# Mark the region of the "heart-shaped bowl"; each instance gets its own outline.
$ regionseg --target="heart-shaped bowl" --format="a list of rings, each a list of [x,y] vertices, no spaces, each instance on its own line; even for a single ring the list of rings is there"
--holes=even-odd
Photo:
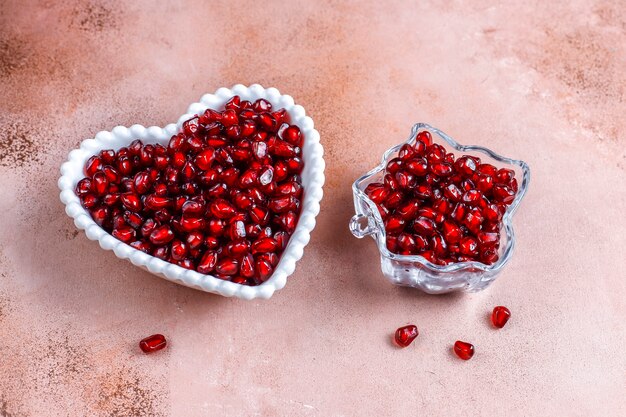
[[[296,104],[291,96],[282,94],[275,88],[265,88],[256,84],[248,86],[237,84],[232,89],[220,88],[213,94],[206,94],[197,102],[190,105],[186,113],[176,122],[163,127],[134,125],[130,127],[118,126],[109,131],[101,131],[93,138],[82,141],[80,147],[71,151],[67,161],[61,165],[61,176],[58,181],[61,201],[66,205],[65,211],[73,219],[77,228],[84,230],[87,237],[98,242],[103,249],[113,251],[118,258],[127,259],[135,265],[163,278],[185,286],[225,296],[245,299],[270,298],[276,290],[284,288],[288,276],[294,272],[296,263],[303,255],[303,251],[310,239],[310,234],[316,223],[315,218],[319,212],[323,192],[325,161],[318,131],[314,129],[313,120],[307,116],[304,108]],[[84,176],[83,169],[88,158],[104,149],[120,149],[136,138],[146,143],[159,143],[166,146],[172,136],[180,132],[183,122],[208,109],[221,110],[226,102],[234,95],[238,95],[244,100],[266,99],[276,108],[284,108],[290,116],[290,123],[299,127],[304,138],[302,150],[304,168],[302,173],[303,197],[300,215],[295,229],[273,273],[268,280],[257,286],[242,285],[193,271],[151,256],[120,241],[96,224],[90,215],[82,206],[74,190],[77,184]]]
[[[466,146],[460,144],[440,130],[424,123],[418,123],[413,126],[410,137],[404,142],[391,148],[384,153],[381,164],[355,181],[352,186],[356,216],[351,219],[349,227],[355,237],[362,238],[369,235],[376,241],[380,255],[382,272],[393,284],[417,288],[427,293],[434,294],[446,293],[460,290],[474,292],[484,289],[494,280],[511,258],[515,244],[515,238],[512,222],[512,218],[527,190],[530,179],[530,171],[526,162],[503,157],[484,147],[472,145]],[[514,171],[516,179],[521,179],[521,183],[513,201],[507,208],[502,218],[502,235],[498,252],[499,258],[495,263],[489,265],[478,262],[458,262],[443,266],[432,263],[420,255],[401,255],[389,251],[386,244],[386,233],[383,220],[375,204],[364,191],[369,184],[383,181],[387,162],[398,155],[400,148],[405,144],[415,145],[417,134],[424,131],[430,132],[434,143],[438,143],[457,157],[468,155],[479,157],[484,162],[489,163],[499,168],[505,167]]]

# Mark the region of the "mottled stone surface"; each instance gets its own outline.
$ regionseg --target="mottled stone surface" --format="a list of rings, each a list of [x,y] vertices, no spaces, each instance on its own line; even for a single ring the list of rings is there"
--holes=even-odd
[[[526,415],[626,416],[626,274],[624,264],[626,257],[626,7],[622,0],[493,2],[482,1],[312,2],[118,2],[103,0],[25,1],[5,0],[0,3],[0,405],[0,416],[239,416]],[[316,231],[287,287],[268,301],[231,300],[181,287],[157,278],[106,252],[77,232],[58,199],[57,170],[69,151],[83,139],[119,124],[163,125],[175,120],[200,94],[240,82],[274,86],[303,104],[314,119],[326,150],[327,184]],[[513,259],[496,283],[483,293],[431,296],[392,286],[381,275],[373,241],[353,239],[346,226],[352,212],[350,182],[377,163],[383,150],[404,139],[415,121],[428,121],[464,143],[477,143],[528,162],[532,170],[531,188],[514,221],[519,242]],[[409,349],[399,350],[389,343],[394,329],[409,322],[417,324],[421,335]],[[135,343],[156,331],[169,336],[168,350],[150,356],[142,355]],[[496,331],[487,324],[492,306],[506,304],[514,314],[506,328]],[[450,348],[457,338],[474,343],[477,354],[467,364],[454,357]]]

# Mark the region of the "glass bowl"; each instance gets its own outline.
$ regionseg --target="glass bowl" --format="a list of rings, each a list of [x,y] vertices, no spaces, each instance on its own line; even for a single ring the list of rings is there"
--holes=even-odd
[[[486,148],[472,145],[468,146],[461,145],[440,130],[424,123],[418,123],[413,126],[409,140],[387,150],[384,154],[380,165],[356,180],[352,187],[356,214],[352,218],[349,225],[352,234],[359,239],[370,235],[377,244],[380,254],[382,273],[395,285],[414,287],[431,294],[439,294],[457,291],[465,291],[474,292],[482,290],[492,283],[511,258],[515,244],[515,237],[512,225],[512,218],[527,191],[530,178],[530,171],[526,162],[503,157]],[[404,143],[415,144],[417,134],[425,130],[430,132],[434,143],[438,143],[457,157],[468,155],[480,157],[482,162],[489,163],[499,168],[505,167],[514,170],[520,186],[514,200],[508,207],[502,218],[501,236],[498,261],[490,266],[479,262],[459,262],[443,266],[434,264],[420,255],[401,255],[390,252],[386,246],[386,234],[383,221],[374,202],[370,200],[364,191],[369,184],[375,182],[382,182],[387,162],[396,156]]]

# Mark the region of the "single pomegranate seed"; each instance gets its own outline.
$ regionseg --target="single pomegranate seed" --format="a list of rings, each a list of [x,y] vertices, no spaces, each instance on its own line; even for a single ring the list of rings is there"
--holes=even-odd
[[[157,228],[151,232],[150,236],[150,240],[153,244],[158,245],[162,245],[168,243],[173,240],[175,236],[171,229],[168,226],[164,225]]]
[[[417,337],[419,333],[417,327],[414,325],[409,325],[398,328],[396,331],[394,339],[395,339],[396,344],[400,347],[404,348],[409,346]]]
[[[413,229],[418,233],[425,236],[431,236],[435,233],[436,225],[433,220],[425,217],[418,217],[413,224]]]
[[[491,317],[491,320],[494,326],[498,328],[503,328],[506,324],[510,318],[511,314],[510,310],[506,307],[502,306],[496,306],[493,310]]]
[[[123,228],[117,228],[112,230],[111,234],[116,238],[122,241],[122,242],[129,243],[135,239],[135,230],[129,227],[125,227]]]
[[[265,259],[260,258],[256,262],[256,271],[259,278],[262,282],[266,281],[272,274],[273,272],[273,268],[271,264],[272,263]]]
[[[252,253],[255,254],[265,252],[273,252],[277,250],[278,244],[274,239],[267,237],[266,238],[262,238],[256,241],[252,245]]]
[[[433,143],[432,142],[432,137],[429,131],[422,131],[417,134],[416,139],[417,141],[421,141],[424,145],[428,146]]]
[[[207,274],[213,271],[217,264],[218,256],[216,252],[212,250],[207,250],[209,251],[205,252],[197,266],[197,271],[203,274]]]
[[[121,201],[125,208],[131,211],[136,212],[140,211],[142,207],[141,201],[137,195],[132,193],[125,193],[120,195]]]
[[[139,345],[140,349],[145,353],[150,353],[155,352],[162,349],[166,347],[167,343],[166,339],[163,335],[159,334],[155,334],[140,340]]]
[[[456,355],[460,358],[464,360],[468,360],[472,358],[474,354],[475,350],[473,345],[469,343],[461,341],[456,341],[454,345],[454,351]]]
[[[218,262],[215,268],[216,272],[223,275],[231,276],[237,274],[239,269],[239,265],[237,261],[233,259],[226,258]]]
[[[393,234],[397,233],[402,232],[405,226],[405,220],[398,216],[391,215],[387,220],[385,224],[385,228],[387,232],[387,233],[391,233]]]

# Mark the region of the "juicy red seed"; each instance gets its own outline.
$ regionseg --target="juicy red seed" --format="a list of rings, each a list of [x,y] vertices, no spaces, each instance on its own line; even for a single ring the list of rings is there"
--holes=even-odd
[[[229,110],[225,110],[222,114],[222,121],[221,119],[222,124],[226,127],[236,125],[238,122],[238,116],[234,109],[227,109]]]
[[[198,232],[192,232],[187,235],[185,241],[190,250],[192,250],[200,248],[204,242],[204,237],[202,233]]]
[[[496,262],[499,258],[498,252],[493,248],[488,248],[483,251],[480,255],[480,261],[485,264],[490,265]]]
[[[98,171],[93,175],[92,182],[92,187],[95,194],[100,196],[106,193],[109,185],[109,181],[106,175],[102,171]]]
[[[267,112],[263,112],[258,115],[257,121],[261,127],[270,132],[274,131],[276,128],[277,123],[275,118],[269,113]]]
[[[102,161],[99,157],[95,156],[91,156],[88,160],[85,166],[85,173],[87,177],[91,177],[98,171],[102,169]]]
[[[139,194],[144,194],[150,190],[152,181],[149,174],[145,170],[136,174],[133,182],[134,190]]]
[[[405,165],[405,169],[412,174],[420,177],[425,175],[428,171],[428,165],[426,160],[422,158],[419,158],[408,161]]]
[[[417,337],[419,333],[417,327],[414,325],[409,325],[398,328],[396,331],[394,339],[397,345],[403,348],[408,347]]]
[[[469,343],[461,341],[456,341],[454,345],[454,351],[456,355],[460,358],[464,360],[468,360],[472,358],[475,352],[474,346]]]
[[[461,254],[468,256],[476,256],[478,253],[478,243],[474,238],[470,237],[463,237],[459,243],[459,247]]]
[[[152,243],[156,245],[163,245],[173,240],[175,236],[171,229],[168,226],[164,225],[159,227],[152,231],[149,238]]]
[[[236,210],[234,206],[233,206],[225,200],[221,199],[215,201],[211,204],[210,209],[211,213],[216,217],[220,219],[226,219],[232,217],[236,214]]]
[[[92,181],[88,178],[83,178],[83,179],[79,181],[77,185],[75,190],[76,194],[80,196],[81,195],[86,194],[91,192],[92,185]]]
[[[240,267],[240,274],[244,277],[248,278],[252,278],[255,274],[255,264],[253,256],[250,254],[246,254],[242,259]]]
[[[129,227],[125,227],[121,228],[117,228],[112,230],[111,234],[116,238],[126,243],[129,243],[135,239],[135,230]]]
[[[428,146],[433,143],[432,142],[432,137],[429,131],[422,131],[417,134],[416,139],[417,141],[421,141],[424,145]]]
[[[292,125],[287,128],[283,131],[282,139],[295,146],[300,147],[302,146],[302,137],[300,129],[296,125]]]
[[[436,227],[434,221],[426,217],[418,217],[413,224],[413,229],[418,233],[425,236],[431,236],[435,233]]]
[[[494,185],[492,190],[493,194],[494,200],[506,204],[512,203],[515,198],[515,191],[508,186],[499,184]]]
[[[401,232],[404,229],[405,225],[405,220],[398,216],[392,215],[387,220],[385,224],[385,228],[387,232],[387,233],[391,233],[393,234]]]
[[[482,198],[482,194],[477,190],[468,190],[463,194],[462,199],[461,197],[462,202],[472,206],[477,205],[481,198]]]
[[[218,256],[216,252],[212,250],[208,250],[210,251],[205,252],[197,266],[197,271],[203,274],[207,274],[213,271],[217,264]]]
[[[447,220],[443,222],[443,236],[447,243],[451,244],[460,242],[461,238],[463,237],[463,233],[459,226],[454,223]]]
[[[141,201],[137,195],[132,193],[125,193],[120,196],[123,205],[127,209],[134,212],[139,212],[142,207]]]
[[[177,239],[176,239],[172,241],[171,246],[171,254],[172,258],[179,261],[184,259],[187,254],[187,245],[183,242]]]
[[[477,238],[479,243],[482,247],[493,247],[495,246],[499,243],[500,237],[499,233],[495,232],[481,232],[477,234]]]
[[[453,173],[453,169],[451,165],[449,163],[443,162],[444,163],[439,163],[432,165],[430,171],[434,174],[440,177],[446,177],[452,174]]]
[[[90,209],[94,207],[98,204],[98,199],[95,195],[91,194],[86,194],[81,196],[81,199],[83,207]],[[110,205],[105,202],[107,201],[103,201],[105,204]]]
[[[215,156],[215,152],[213,148],[207,148],[201,152],[195,157],[194,161],[196,166],[200,169],[204,171],[208,170],[210,168]]]
[[[506,307],[502,306],[496,306],[493,310],[491,317],[491,320],[494,326],[498,328],[503,328],[506,324],[510,318],[511,314],[510,310]]]
[[[260,259],[256,261],[256,271],[261,281],[266,281],[271,275],[273,271],[273,268],[271,264],[268,260],[262,259]]]
[[[252,253],[254,254],[266,252],[274,252],[277,250],[278,244],[274,239],[267,237],[266,238],[262,238],[256,241],[252,245]]]
[[[288,212],[277,217],[277,223],[281,226],[282,230],[289,234],[293,233],[296,227],[297,219],[297,215],[293,212]]]
[[[162,349],[166,347],[167,343],[166,339],[163,335],[159,334],[155,334],[140,340],[139,345],[140,349],[145,353],[150,353],[155,352]]]
[[[237,274],[239,267],[239,263],[234,259],[227,258],[218,262],[215,268],[216,272],[220,274],[225,275],[231,276]]]

